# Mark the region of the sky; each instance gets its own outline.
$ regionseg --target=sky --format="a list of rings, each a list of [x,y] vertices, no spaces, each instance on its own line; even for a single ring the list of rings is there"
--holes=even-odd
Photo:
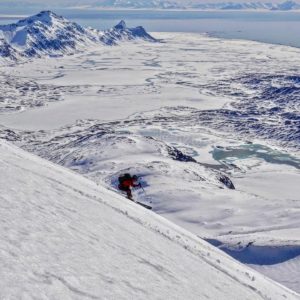
[[[105,0],[51,0],[51,4],[59,5],[63,6],[80,5],[88,5],[96,2],[100,3]],[[0,0],[0,5],[4,5],[2,4],[8,5],[12,5],[12,3],[19,5],[26,4],[35,4],[44,5],[46,0]],[[171,3],[171,1],[175,1],[179,3],[188,3],[186,2],[203,3],[223,2],[227,2],[227,0],[169,0]],[[274,3],[283,2],[283,0],[252,0],[228,0],[228,2],[267,2]]]

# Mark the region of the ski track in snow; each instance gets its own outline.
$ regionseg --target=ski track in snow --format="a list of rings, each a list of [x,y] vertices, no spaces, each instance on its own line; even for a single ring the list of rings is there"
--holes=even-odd
[[[299,166],[299,76],[300,62],[299,49],[244,41],[227,41],[194,34],[173,34],[153,34],[165,43],[124,42],[117,47],[106,49],[93,48],[90,52],[57,59],[39,59],[26,63],[1,67],[0,76],[1,86],[0,111],[1,137],[14,142],[26,149],[54,162],[72,169],[115,191],[118,173],[127,171],[141,175],[146,192],[136,191],[135,196],[146,203],[152,202],[155,211],[181,226],[202,237],[217,240],[224,249],[247,252],[249,243],[255,246],[276,247],[281,254],[288,245],[299,249]],[[299,281],[289,281],[289,277],[298,278],[299,259],[289,259],[273,266],[254,265],[259,270],[299,292]],[[197,160],[200,164],[175,160],[168,152],[169,146],[174,146],[184,154]],[[225,172],[233,181],[237,190],[229,190],[216,179],[220,171]],[[222,157],[218,163],[212,155]],[[155,140],[149,141],[144,136],[152,136]],[[286,265],[289,271],[281,272]],[[91,119],[84,122],[77,119]],[[180,176],[181,184],[177,182]]]

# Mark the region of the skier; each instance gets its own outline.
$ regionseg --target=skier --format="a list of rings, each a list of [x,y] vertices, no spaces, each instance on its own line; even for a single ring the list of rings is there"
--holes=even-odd
[[[135,175],[131,176],[131,175],[127,173],[119,177],[119,190],[123,191],[127,193],[127,198],[131,200],[133,200],[131,189],[132,188],[137,187],[141,187],[141,185],[142,184],[138,183],[138,176]]]

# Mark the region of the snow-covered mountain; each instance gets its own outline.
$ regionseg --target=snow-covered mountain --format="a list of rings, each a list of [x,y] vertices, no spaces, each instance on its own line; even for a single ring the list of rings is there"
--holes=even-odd
[[[150,35],[146,31],[142,26],[139,26],[135,28],[128,28],[125,22],[123,20],[118,24],[112,28],[106,31],[105,31],[103,35],[101,35],[100,39],[104,44],[109,45],[113,45],[117,44],[118,41],[125,40],[130,40],[141,39],[152,42],[158,41]]]
[[[156,41],[146,32],[143,27],[132,28],[128,28],[123,20],[112,29],[105,31],[101,31],[89,28],[85,28],[54,13],[49,11],[43,11],[38,14],[22,20],[14,24],[0,26],[0,56],[8,59],[15,60],[19,57],[40,57],[46,55],[53,56],[71,54],[78,50],[82,50],[89,46],[98,44],[109,45],[115,45],[119,41],[124,40],[143,39],[149,41]]]
[[[261,2],[258,1],[254,2],[234,2],[230,1],[218,2],[210,3],[212,2],[194,1],[189,0],[185,1],[171,0],[173,1],[165,0],[167,1],[161,0],[108,0],[104,1],[100,1],[93,4],[104,7],[129,8],[148,8],[171,9],[184,9],[191,8],[195,9],[212,10],[262,10],[293,10],[300,9],[300,5],[293,1],[286,1],[281,3]]]
[[[21,54],[8,43],[4,38],[0,38],[0,59],[5,60],[13,60],[13,61],[17,60],[18,56],[19,58]]]
[[[295,10],[300,9],[300,5],[297,3],[293,1],[286,1],[281,3],[259,2],[229,2],[211,3],[203,4],[201,3],[192,5],[193,8],[204,9],[230,10]]]
[[[84,299],[205,299],[299,299],[299,295],[239,263],[194,235],[158,216],[130,202],[81,176],[25,152],[0,140],[0,169],[1,205],[0,214],[1,232],[0,273],[1,277],[0,290],[1,297],[7,299]]]
[[[273,9],[276,10],[299,10],[300,8],[300,4],[293,1],[285,1],[285,2],[277,4]]]

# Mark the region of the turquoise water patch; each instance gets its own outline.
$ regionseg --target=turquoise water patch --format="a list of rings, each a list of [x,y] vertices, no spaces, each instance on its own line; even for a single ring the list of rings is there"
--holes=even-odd
[[[300,159],[286,153],[284,153],[266,146],[258,144],[245,144],[245,145],[225,147],[218,146],[211,152],[214,159],[220,162],[232,163],[237,160],[253,158],[257,158],[262,159],[268,163],[277,164],[282,164],[292,166],[300,170]]]

